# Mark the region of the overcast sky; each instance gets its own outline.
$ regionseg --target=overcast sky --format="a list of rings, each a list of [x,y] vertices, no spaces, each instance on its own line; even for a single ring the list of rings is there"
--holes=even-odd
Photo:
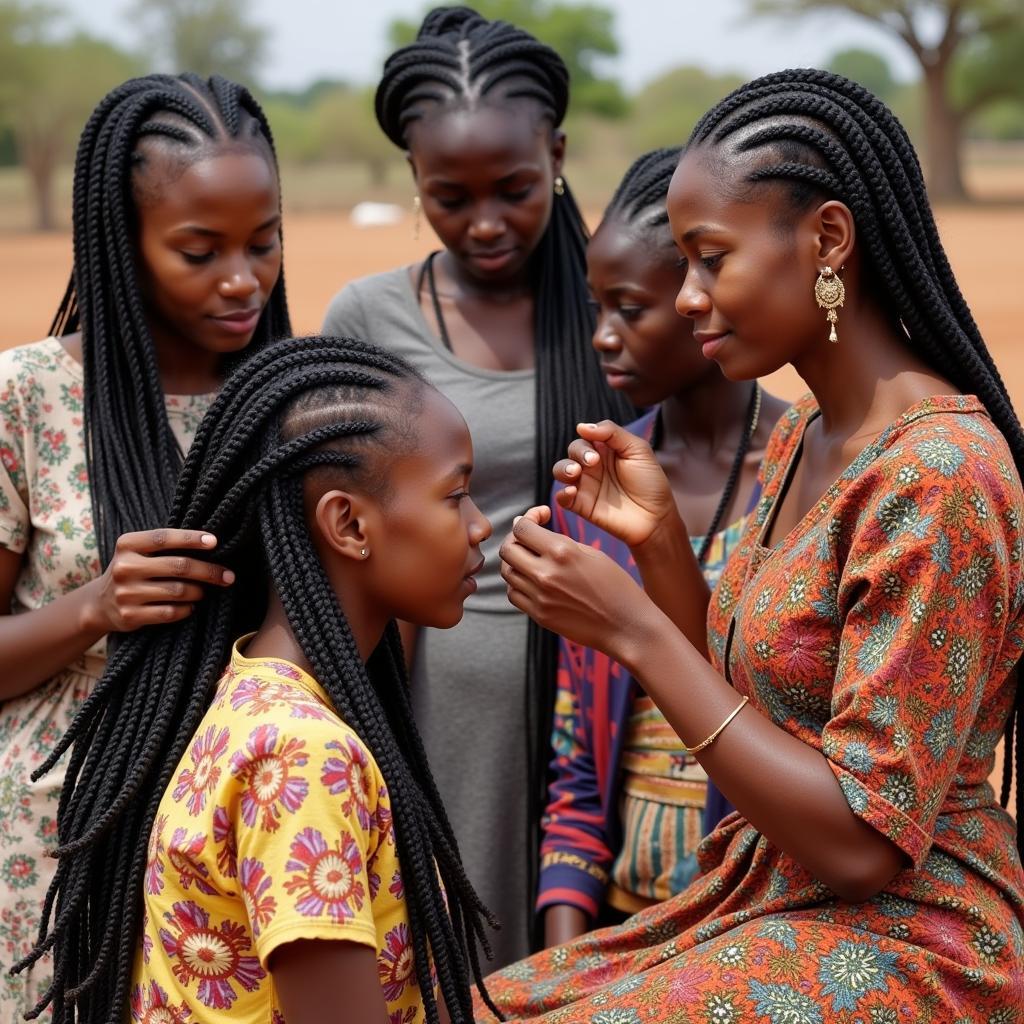
[[[614,10],[622,54],[607,65],[632,91],[662,71],[681,64],[695,64],[714,71],[734,71],[750,77],[787,67],[821,65],[837,50],[857,46],[872,48],[885,55],[899,78],[915,77],[914,62],[902,44],[852,15],[825,14],[788,21],[748,17],[748,0],[597,0]],[[394,16],[419,17],[426,5],[419,0],[249,0],[253,18],[270,29],[269,59],[262,77],[271,88],[300,88],[318,77],[338,77],[365,84],[376,80],[386,51],[386,27]],[[80,27],[130,46],[138,42],[126,13],[131,0],[63,0],[63,5]]]

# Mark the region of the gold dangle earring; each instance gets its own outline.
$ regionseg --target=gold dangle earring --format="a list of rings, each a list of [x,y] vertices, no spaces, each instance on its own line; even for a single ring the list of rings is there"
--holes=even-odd
[[[823,309],[827,310],[826,318],[830,325],[829,341],[835,343],[839,342],[836,327],[838,320],[837,309],[843,307],[845,298],[845,289],[842,281],[830,266],[825,266],[819,273],[814,289],[815,298],[818,306]]]
[[[556,196],[563,196],[565,193],[565,182],[563,177],[559,175],[555,177],[553,184],[553,191]]]
[[[414,224],[414,229],[413,233],[414,241],[418,241],[420,233],[420,225],[422,204],[418,193],[413,196]]]

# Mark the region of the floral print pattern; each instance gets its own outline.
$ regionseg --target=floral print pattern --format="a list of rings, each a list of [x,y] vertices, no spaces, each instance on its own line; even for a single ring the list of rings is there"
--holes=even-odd
[[[988,779],[1017,683],[1012,671],[1024,648],[1024,581],[1021,528],[1024,495],[1005,442],[975,398],[949,396],[920,401],[875,439],[791,532],[772,548],[764,546],[776,501],[798,457],[803,431],[818,411],[809,398],[792,409],[777,426],[762,466],[762,499],[711,600],[708,623],[710,657],[755,709],[824,754],[853,812],[904,850],[907,865],[878,895],[858,905],[843,902],[736,813],[729,815],[697,850],[701,872],[685,892],[614,927],[552,949],[490,976],[488,991],[507,1019],[590,1024],[747,1024],[1021,1024],[1024,1020],[1024,876],[1016,850],[1014,822],[998,805]],[[478,1002],[477,1020],[494,1019]]]
[[[81,367],[54,338],[0,352],[0,546],[23,556],[9,611],[16,614],[39,608],[93,579],[100,569],[92,519],[92,494],[89,486],[83,432],[84,397]],[[44,854],[56,842],[56,814],[64,770],[64,759],[38,783],[29,776],[48,757],[103,670],[106,642],[101,639],[83,657],[29,693],[0,704],[0,1021],[20,1021],[50,983],[49,957],[25,974],[10,978],[8,968],[32,948],[38,930],[39,912],[57,862]],[[187,448],[213,396],[167,396],[168,420],[182,448]],[[49,1009],[40,1018],[50,1020]]]
[[[149,841],[143,886],[144,924],[133,980],[132,1014],[150,1024],[189,1024],[240,1019],[284,1020],[265,966],[276,947],[301,938],[344,940],[374,947],[389,1017],[405,1024],[424,1024],[423,1003],[411,959],[411,940],[386,788],[373,757],[355,734],[341,722],[317,682],[292,665],[271,659],[247,659],[235,650],[209,708],[161,800]]]

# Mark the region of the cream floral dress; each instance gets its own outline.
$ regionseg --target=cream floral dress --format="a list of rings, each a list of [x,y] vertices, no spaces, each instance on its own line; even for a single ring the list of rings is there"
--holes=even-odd
[[[83,370],[56,338],[0,352],[0,546],[25,556],[9,610],[15,615],[41,607],[100,575],[100,564],[93,526],[83,429]],[[31,949],[38,933],[41,906],[56,864],[44,851],[55,843],[57,805],[63,778],[63,762],[38,782],[31,782],[30,773],[47,758],[105,667],[106,642],[102,639],[73,664],[24,696],[0,703],[0,1024],[18,1023],[49,985],[51,974],[48,959],[27,974],[10,979],[8,969]],[[188,447],[213,396],[167,396],[169,423],[183,449]]]

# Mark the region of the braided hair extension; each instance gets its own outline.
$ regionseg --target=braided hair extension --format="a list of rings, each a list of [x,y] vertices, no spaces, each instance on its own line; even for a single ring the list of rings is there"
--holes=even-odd
[[[212,589],[187,620],[168,626],[147,628],[127,636],[58,747],[36,774],[41,776],[72,746],[60,807],[57,875],[48,892],[37,947],[15,970],[23,969],[54,948],[54,982],[33,1012],[35,1017],[52,1001],[54,1022],[121,1022],[140,932],[142,886],[149,839],[159,803],[209,704],[236,637],[258,627],[266,608],[266,569],[302,650],[342,719],[355,730],[374,756],[388,788],[406,891],[416,973],[429,1022],[439,1021],[432,980],[432,963],[453,1024],[472,1021],[471,984],[474,980],[487,1004],[476,941],[488,952],[483,923],[496,924],[469,884],[413,719],[398,630],[393,622],[365,667],[332,586],[316,555],[304,515],[303,479],[310,472],[338,474],[348,487],[369,488],[381,475],[379,452],[408,447],[408,421],[425,382],[405,361],[357,340],[312,337],[273,342],[243,359],[204,418],[184,465],[169,521],[174,528],[212,531],[219,539],[215,559],[237,572],[233,587]]]
[[[473,110],[485,103],[530,102],[554,130],[563,122],[569,99],[569,72],[557,53],[527,32],[501,20],[489,21],[467,7],[438,7],[426,15],[415,41],[388,57],[374,102],[380,127],[395,145],[408,150],[412,126],[432,107]],[[589,234],[568,185],[563,194],[555,197],[550,222],[530,262],[535,299],[536,427],[535,501],[545,505],[550,497],[551,467],[564,454],[577,422],[609,418],[624,424],[636,416],[626,399],[607,387],[591,345],[594,323],[586,282],[585,250]],[[532,917],[540,818],[547,794],[550,730],[554,705],[557,638],[530,621],[528,637],[526,705],[530,784],[528,797],[529,835],[529,898]]]
[[[682,147],[667,147],[650,151],[637,158],[628,169],[612,197],[604,215],[604,220],[616,219],[642,230],[651,230],[669,226],[666,199],[670,183],[682,152]],[[667,240],[672,241],[670,231]]]
[[[787,70],[754,80],[731,93],[698,122],[687,145],[723,152],[722,160],[750,155],[740,187],[748,200],[765,183],[784,189],[790,208],[799,212],[827,199],[838,199],[851,208],[863,246],[867,282],[894,320],[902,325],[908,344],[921,359],[965,393],[977,395],[1007,442],[1018,470],[1024,476],[1024,432],[1002,380],[957,283],[941,243],[929,202],[919,161],[905,130],[893,113],[868,90],[840,76],[820,70]],[[1019,850],[1024,854],[1024,688],[1019,683],[1014,706],[1007,722],[1001,802],[1008,804],[1016,752],[1016,814]]]
[[[74,269],[49,333],[59,336],[81,330],[85,389],[85,434],[95,527],[102,564],[108,564],[120,534],[155,526],[164,520],[174,494],[182,457],[169,425],[154,349],[138,284],[135,203],[147,187],[145,173],[157,148],[182,164],[208,155],[217,146],[249,147],[264,156],[277,170],[272,137],[264,112],[245,88],[217,76],[205,80],[191,73],[179,76],[151,75],[129,80],[111,91],[97,106],[82,132],[76,157],[73,191]],[[255,347],[291,333],[282,272],[259,321],[251,345]]]

